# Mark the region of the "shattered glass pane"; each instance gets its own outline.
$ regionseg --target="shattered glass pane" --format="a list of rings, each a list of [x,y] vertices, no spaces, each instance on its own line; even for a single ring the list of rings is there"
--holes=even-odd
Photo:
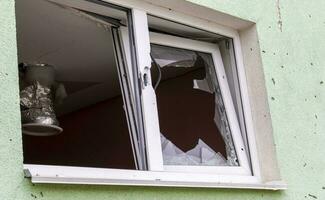
[[[153,58],[152,76],[156,83],[156,91],[161,134],[163,158],[164,165],[192,165],[215,166],[239,166],[225,109],[214,66],[211,54],[165,46],[151,44],[151,54]]]

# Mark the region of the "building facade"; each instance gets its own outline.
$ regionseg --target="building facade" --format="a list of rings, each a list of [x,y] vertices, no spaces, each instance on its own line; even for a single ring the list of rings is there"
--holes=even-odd
[[[255,23],[258,37],[261,58],[273,131],[276,154],[282,180],[287,183],[287,189],[278,191],[243,189],[157,187],[131,186],[100,186],[44,184],[32,184],[29,178],[24,178],[23,167],[23,155],[19,101],[18,70],[15,13],[15,2],[11,0],[0,0],[0,7],[0,168],[2,183],[0,187],[0,199],[7,200],[15,199],[19,200],[36,199],[78,199],[82,200],[91,199],[232,199],[294,199],[325,199],[325,161],[324,157],[325,129],[325,62],[324,58],[325,52],[325,1],[317,0],[311,2],[274,0],[252,1],[193,0],[189,1],[194,5],[206,7],[222,13]]]

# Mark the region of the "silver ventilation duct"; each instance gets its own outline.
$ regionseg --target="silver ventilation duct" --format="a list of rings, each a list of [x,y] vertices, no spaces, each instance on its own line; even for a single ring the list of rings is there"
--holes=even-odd
[[[66,93],[63,85],[55,81],[55,70],[53,66],[45,64],[21,64],[20,67],[20,104],[21,108],[22,130],[24,134],[36,136],[49,136],[58,134],[62,132],[63,130],[59,125],[55,112],[55,106],[61,103],[64,98],[66,97]]]

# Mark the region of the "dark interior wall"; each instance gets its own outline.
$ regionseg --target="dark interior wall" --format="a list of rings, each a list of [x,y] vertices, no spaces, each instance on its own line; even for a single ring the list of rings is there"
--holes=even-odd
[[[162,81],[159,85],[156,91],[161,133],[183,151],[187,151],[195,147],[200,138],[216,152],[219,152],[226,157],[225,146],[224,142],[214,121],[215,104],[214,95],[207,92],[196,89],[193,89],[193,79],[205,79],[205,69],[202,67],[189,71],[183,68],[171,67],[165,67],[161,69],[163,79],[167,74],[171,74],[181,70],[185,71],[182,75]]]
[[[121,96],[116,97],[61,117],[59,117],[60,125],[64,130],[60,135],[48,137],[23,136],[24,156],[24,163],[33,164],[60,165],[74,166],[93,167],[115,168],[128,169],[135,169],[134,161],[127,124],[123,108],[123,102]]]

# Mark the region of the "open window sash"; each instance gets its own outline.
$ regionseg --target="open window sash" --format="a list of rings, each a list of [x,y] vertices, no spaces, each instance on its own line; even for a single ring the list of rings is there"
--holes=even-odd
[[[137,99],[139,96],[136,89],[137,85],[133,76],[134,71],[132,60],[132,55],[130,44],[130,34],[128,29],[122,25],[118,25],[113,21],[111,28],[112,32],[114,48],[115,48],[115,55],[116,57],[120,83],[123,96],[124,108],[126,116],[128,122],[130,138],[131,141],[134,158],[136,165],[136,169],[143,170],[147,169],[146,155],[145,151],[144,138],[142,128],[140,125],[142,123],[141,118],[141,113],[138,109],[137,103],[141,102]],[[94,19],[98,19],[98,23],[106,23],[112,19],[105,20],[105,16],[100,15]]]
[[[104,10],[99,4],[95,4],[87,0],[75,2],[64,0],[48,0],[51,2],[65,7],[75,14],[86,18],[93,21],[99,25],[108,27],[111,29],[111,33],[113,37],[114,52],[116,57],[119,79],[123,100],[125,113],[127,120],[130,137],[136,169],[143,170],[147,169],[145,150],[145,145],[141,143],[144,139],[141,133],[142,133],[140,124],[142,123],[140,115],[137,109],[140,102],[137,98],[138,98],[137,90],[135,89],[138,83],[134,82],[133,71],[133,67],[131,51],[130,42],[131,37],[129,37],[130,33],[129,29],[124,24],[129,23],[126,21],[122,21],[113,17],[118,17],[119,17],[117,12],[112,8],[106,6]],[[110,14],[112,12],[113,18]]]
[[[129,129],[130,138],[132,146],[134,158],[136,163],[136,168],[142,170],[146,169],[146,163],[145,159],[143,145],[138,141],[141,141],[139,133],[137,134],[139,129],[137,125],[139,121],[137,117],[135,105],[136,101],[135,100],[134,88],[132,88],[132,81],[131,77],[132,71],[129,71],[131,67],[128,67],[130,63],[127,63],[127,56],[124,45],[127,43],[123,41],[123,37],[121,33],[120,28],[114,27],[112,29],[113,41],[115,50],[115,54],[117,62],[119,77],[122,93],[124,105],[124,109],[126,113]],[[124,39],[126,39],[124,35]]]

